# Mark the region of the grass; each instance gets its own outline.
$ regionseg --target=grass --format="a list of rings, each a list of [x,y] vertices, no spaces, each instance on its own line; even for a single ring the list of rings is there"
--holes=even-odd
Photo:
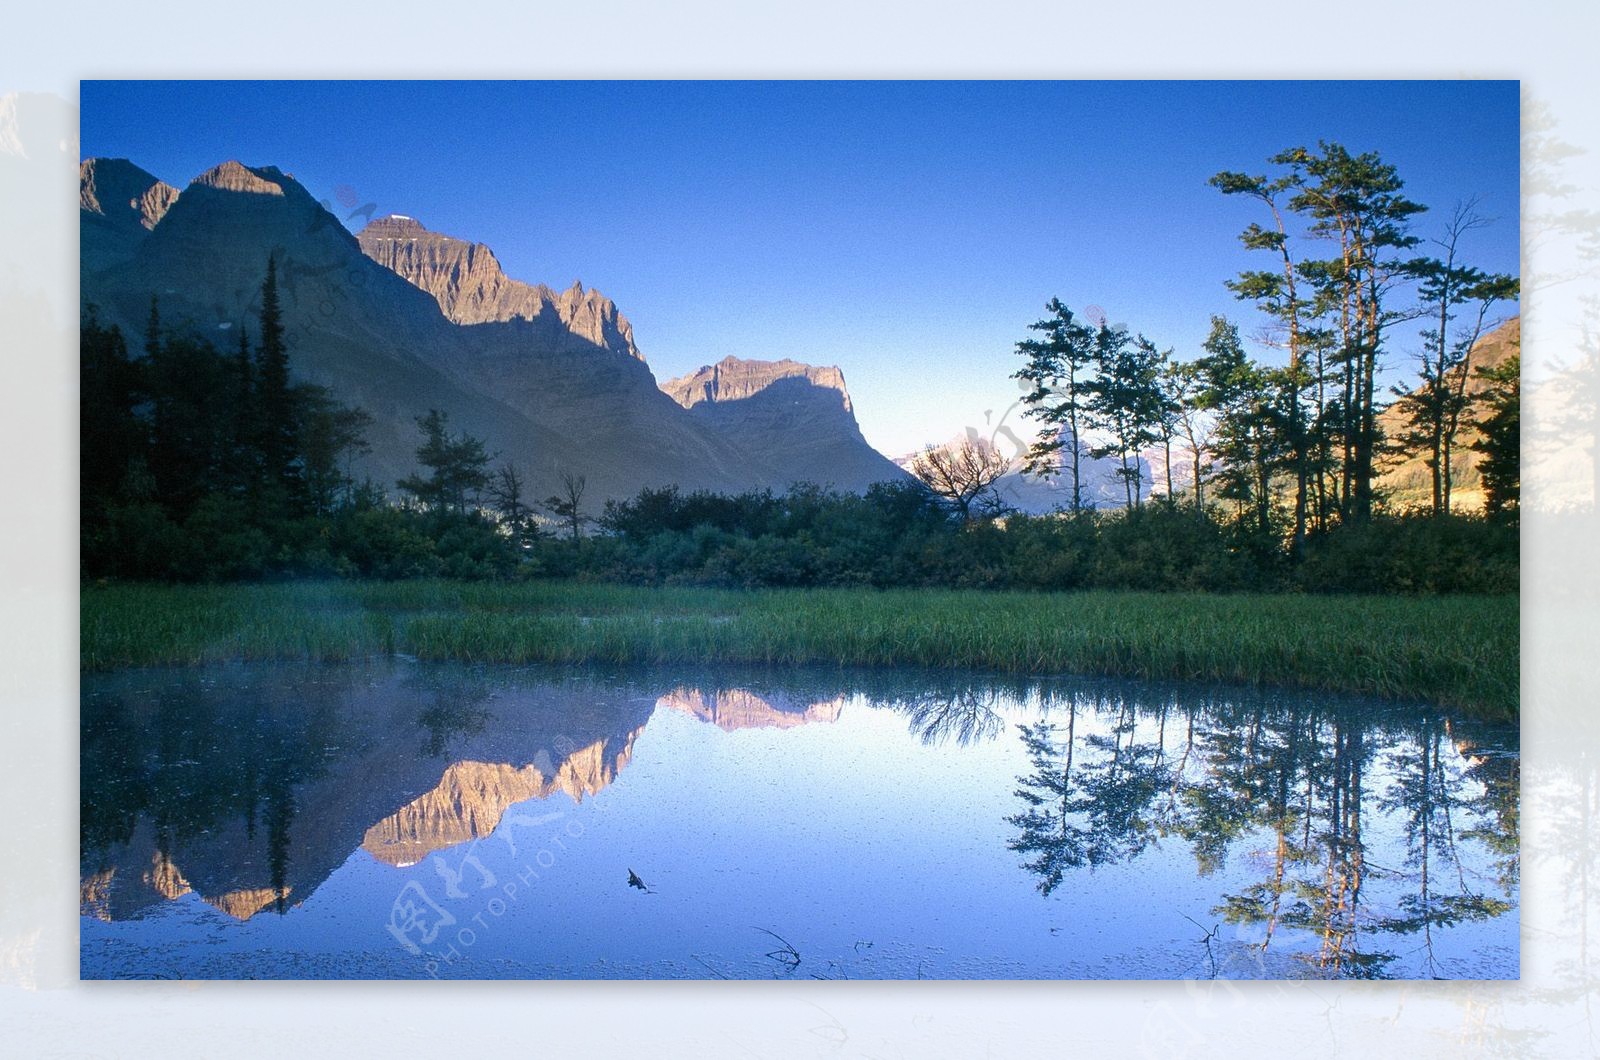
[[[429,581],[218,586],[93,585],[82,590],[80,665],[86,670],[264,660],[341,661],[400,653],[424,659],[507,663],[546,662],[814,664],[967,668],[1030,675],[1073,673],[1273,685],[1429,701],[1495,720],[1518,716],[1519,626],[1517,597],[1391,597],[1162,594],[1099,592],[1041,594],[946,590],[709,590],[559,583],[496,584]]]

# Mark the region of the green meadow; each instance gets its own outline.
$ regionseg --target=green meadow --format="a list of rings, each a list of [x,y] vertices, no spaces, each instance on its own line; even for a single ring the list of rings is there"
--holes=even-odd
[[[1515,718],[1518,710],[1519,604],[1515,596],[1341,596],[1096,592],[1042,593],[940,590],[646,588],[569,582],[505,583],[410,581],[379,583],[326,582],[207,586],[135,585],[86,586],[81,593],[81,667],[86,670],[270,660],[345,661],[392,655],[482,663],[833,664],[843,667],[946,667],[1026,675],[1082,674],[1243,683],[1427,701],[1491,719]]]

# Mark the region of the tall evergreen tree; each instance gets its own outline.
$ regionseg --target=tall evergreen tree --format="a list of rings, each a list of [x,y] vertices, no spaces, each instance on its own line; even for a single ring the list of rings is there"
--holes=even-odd
[[[1158,383],[1160,352],[1145,336],[1131,337],[1125,328],[1102,325],[1094,336],[1095,374],[1089,405],[1091,416],[1090,426],[1103,433],[1104,441],[1090,448],[1090,455],[1097,459],[1115,455],[1119,464],[1116,474],[1124,484],[1127,507],[1134,510],[1142,505],[1143,481],[1142,451],[1157,440],[1156,427],[1160,420],[1161,397]]]
[[[488,468],[491,458],[481,441],[464,433],[454,434],[449,430],[448,414],[438,409],[433,409],[415,420],[424,437],[416,452],[419,463],[430,472],[426,477],[412,474],[396,484],[424,507],[439,512],[466,515],[477,502],[480,494],[489,484]]]
[[[1301,183],[1298,174],[1290,173],[1273,178],[1226,171],[1214,175],[1209,182],[1225,195],[1244,195],[1265,205],[1273,222],[1269,229],[1252,222],[1238,238],[1247,249],[1267,251],[1277,259],[1273,268],[1245,271],[1227,285],[1239,299],[1253,302],[1278,325],[1289,358],[1279,399],[1286,415],[1293,473],[1296,481],[1291,552],[1298,555],[1305,539],[1310,472],[1302,393],[1308,381],[1305,366],[1307,295],[1302,289],[1300,270],[1292,254],[1284,198]]]
[[[1473,373],[1472,354],[1489,321],[1490,310],[1497,302],[1517,296],[1517,280],[1504,275],[1491,276],[1462,262],[1461,240],[1467,233],[1488,223],[1467,203],[1457,207],[1442,238],[1436,241],[1443,252],[1442,258],[1423,259],[1415,263],[1422,312],[1428,325],[1422,333],[1425,345],[1420,367],[1420,379],[1412,386],[1394,388],[1407,424],[1399,443],[1407,450],[1420,452],[1430,472],[1433,514],[1449,513],[1453,480],[1453,454],[1459,429],[1470,402],[1468,382]],[[1459,310],[1467,309],[1465,326],[1455,326]]]
[[[1219,496],[1237,502],[1241,513],[1248,512],[1259,540],[1266,541],[1272,537],[1272,477],[1281,465],[1294,457],[1288,439],[1291,428],[1276,397],[1277,385],[1270,372],[1248,358],[1235,326],[1222,317],[1212,317],[1210,334],[1204,344],[1206,355],[1196,362],[1202,382],[1197,401],[1217,417],[1213,447],[1219,466],[1217,480]]]
[[[1515,513],[1520,505],[1520,354],[1514,354],[1495,366],[1479,368],[1475,375],[1487,385],[1481,396],[1483,413],[1476,422],[1481,437],[1470,446],[1481,454],[1479,469],[1485,492],[1485,510],[1491,516],[1503,516]]]
[[[226,477],[229,491],[237,496],[247,496],[254,491],[260,480],[261,462],[259,453],[254,362],[247,329],[240,326],[237,349],[231,364],[231,391],[229,403],[232,427],[229,460]]]
[[[102,518],[107,507],[126,496],[130,470],[145,463],[149,431],[133,410],[142,400],[141,368],[130,358],[124,336],[116,326],[102,326],[92,305],[86,310],[80,333],[80,450],[80,512],[85,531]]]
[[[1028,471],[1049,476],[1063,474],[1070,475],[1072,511],[1083,509],[1082,461],[1089,451],[1084,439],[1095,359],[1094,330],[1077,320],[1071,310],[1054,297],[1045,307],[1049,315],[1028,327],[1043,334],[1043,338],[1020,341],[1015,349],[1027,358],[1027,363],[1012,375],[1032,387],[1022,399],[1027,408],[1027,415],[1047,425],[1049,431],[1031,446],[1024,460]]]
[[[275,259],[269,255],[266,277],[262,285],[255,395],[257,442],[264,484],[271,491],[281,496],[284,503],[292,505],[299,499],[301,483],[296,459],[297,441],[295,434],[295,401],[290,382],[289,362],[279,297]]]
[[[371,452],[364,433],[373,423],[371,415],[362,409],[343,406],[333,399],[332,392],[323,387],[303,384],[294,391],[297,419],[296,433],[300,443],[299,457],[305,493],[312,514],[328,514],[347,500],[354,482],[351,467],[354,458]]]
[[[1404,183],[1396,168],[1373,151],[1357,155],[1337,143],[1321,142],[1315,152],[1300,146],[1278,154],[1273,163],[1288,167],[1295,193],[1288,205],[1308,220],[1307,234],[1336,245],[1336,256],[1303,263],[1300,270],[1320,289],[1320,305],[1335,312],[1339,344],[1336,358],[1343,369],[1344,463],[1341,479],[1341,512],[1346,519],[1364,520],[1371,515],[1375,498],[1376,460],[1382,441],[1378,419],[1377,378],[1389,326],[1407,317],[1410,309],[1394,305],[1393,295],[1415,277],[1417,236],[1410,232],[1410,220],[1427,208],[1403,196]]]

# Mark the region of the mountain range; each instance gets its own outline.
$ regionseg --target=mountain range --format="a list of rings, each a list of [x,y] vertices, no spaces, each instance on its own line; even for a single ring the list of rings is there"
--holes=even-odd
[[[764,487],[780,490],[801,479],[850,491],[906,475],[863,439],[839,369],[729,357],[680,379],[659,383],[635,342],[632,326],[610,299],[578,282],[562,291],[509,278],[488,246],[430,231],[412,216],[381,216],[355,235],[292,176],[274,167],[225,162],[198,176],[180,191],[125,159],[89,159],[80,165],[81,300],[130,335],[141,335],[154,295],[165,323],[192,329],[226,349],[237,343],[238,328],[253,332],[268,258],[276,262],[292,370],[299,379],[329,387],[337,399],[371,413],[370,453],[357,469],[385,487],[416,469],[417,418],[435,407],[524,474],[530,497],[554,494],[563,471],[585,475],[590,506],[663,485],[728,492]]]

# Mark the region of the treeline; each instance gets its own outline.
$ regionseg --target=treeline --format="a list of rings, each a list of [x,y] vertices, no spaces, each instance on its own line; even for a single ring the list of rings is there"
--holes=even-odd
[[[1281,536],[1298,556],[1309,535],[1368,520],[1381,507],[1377,481],[1388,458],[1418,454],[1431,474],[1431,514],[1448,515],[1461,439],[1469,426],[1477,429],[1488,513],[1510,513],[1517,505],[1516,361],[1493,368],[1472,364],[1473,351],[1492,323],[1495,307],[1518,297],[1517,279],[1483,271],[1466,262],[1465,238],[1486,223],[1470,203],[1457,207],[1426,252],[1410,221],[1426,207],[1405,198],[1397,171],[1374,153],[1355,155],[1335,143],[1296,149],[1272,157],[1273,175],[1220,172],[1210,182],[1224,194],[1253,200],[1263,215],[1239,237],[1246,248],[1263,253],[1267,267],[1245,271],[1228,285],[1239,299],[1254,304],[1270,322],[1265,337],[1285,362],[1271,367],[1247,355],[1236,326],[1215,316],[1201,356],[1188,361],[1123,327],[1083,321],[1057,299],[1031,328],[1041,335],[1017,344],[1027,363],[1014,375],[1030,388],[1024,399],[1028,414],[1046,426],[1045,438],[1024,455],[1028,469],[1063,481],[1072,511],[1084,507],[1080,470],[1086,457],[1115,457],[1129,507],[1139,507],[1146,491],[1141,453],[1164,451],[1167,497],[1174,497],[1173,449],[1188,456],[1187,487],[1194,508],[1204,508],[1206,486],[1231,520],[1252,523],[1262,539]],[[1396,335],[1407,335],[1418,374],[1409,384],[1380,388],[1380,372],[1398,357]],[[1393,396],[1402,428],[1387,438],[1379,415]]]
[[[500,547],[492,525],[469,530],[442,553],[420,520],[390,507],[381,488],[353,477],[352,463],[367,452],[368,413],[339,404],[325,387],[291,382],[274,263],[268,260],[254,344],[241,322],[237,346],[227,351],[185,329],[164,326],[154,298],[140,356],[133,356],[120,329],[102,324],[89,306],[81,325],[80,541],[82,573],[89,577],[176,580],[243,580],[284,576],[445,574],[480,575],[492,570],[472,561]]]
[[[1315,536],[1296,560],[1283,549],[1263,548],[1246,527],[1162,501],[1138,508],[965,520],[957,510],[917,483],[875,485],[862,495],[840,494],[810,486],[729,496],[671,489],[646,490],[630,501],[608,503],[598,523],[602,532],[562,556],[560,573],[633,583],[729,586],[928,586],[1046,590],[1089,589],[1442,593],[1515,591],[1518,583],[1517,527],[1472,516],[1405,518],[1384,515]]]
[[[528,575],[561,563],[541,561],[534,548],[553,534],[547,523],[566,529],[568,552],[588,520],[583,514],[584,477],[564,473],[562,492],[535,506],[524,497],[521,473],[508,463],[497,467],[481,441],[451,430],[447,414],[437,409],[418,419],[417,471],[388,488],[352,473],[356,461],[370,451],[365,436],[373,420],[365,410],[343,406],[324,387],[291,382],[274,261],[268,259],[254,341],[241,322],[236,348],[224,350],[187,328],[165,326],[154,298],[140,356],[133,355],[119,327],[103,325],[89,306],[80,325],[81,405],[80,531],[81,571],[85,577],[185,581],[253,580],[290,577],[489,578]]]

